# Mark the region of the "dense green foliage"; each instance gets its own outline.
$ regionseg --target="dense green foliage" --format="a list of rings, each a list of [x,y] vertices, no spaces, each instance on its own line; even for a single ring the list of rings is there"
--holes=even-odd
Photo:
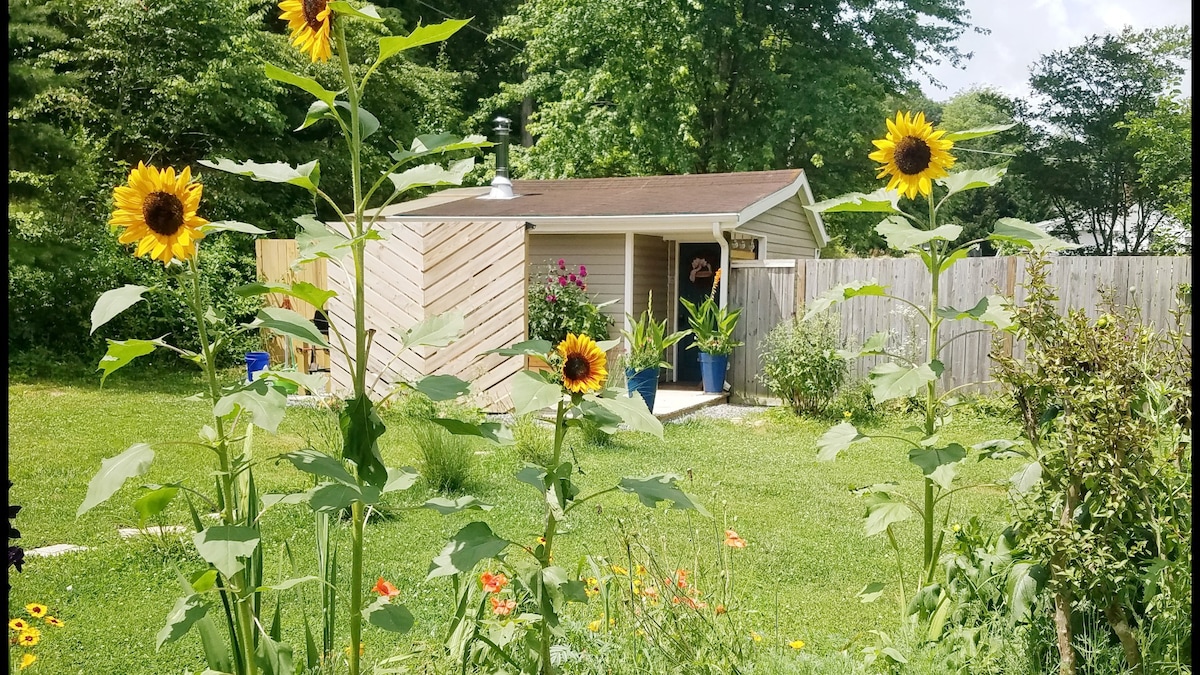
[[[799,311],[796,319],[776,325],[760,343],[761,379],[772,392],[788,403],[798,414],[819,415],[824,412],[835,394],[847,379],[850,366],[840,352],[843,346],[840,314],[825,312],[806,321],[799,320]]]
[[[588,336],[597,341],[608,340],[612,320],[599,309],[611,303],[616,299],[596,303],[587,291],[587,266],[569,266],[562,259],[548,265],[530,279],[527,302],[528,322],[528,337],[532,340],[546,340],[555,345],[563,341],[569,333]]]

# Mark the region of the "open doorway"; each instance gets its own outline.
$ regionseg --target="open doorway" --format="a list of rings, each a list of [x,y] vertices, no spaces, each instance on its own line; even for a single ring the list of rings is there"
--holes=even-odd
[[[692,303],[698,304],[712,291],[715,275],[720,266],[721,256],[720,246],[716,242],[694,243],[680,242],[677,260],[677,280],[678,298],[686,299]],[[694,342],[694,337],[690,334],[677,344],[675,372],[677,382],[683,384],[697,384],[701,382],[701,374],[698,350],[690,347]],[[677,330],[689,329],[687,309],[677,300],[676,304]]]

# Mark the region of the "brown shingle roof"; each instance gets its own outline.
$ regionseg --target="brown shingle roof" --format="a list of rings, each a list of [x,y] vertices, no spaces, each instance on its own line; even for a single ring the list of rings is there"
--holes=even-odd
[[[472,196],[407,212],[405,216],[506,218],[718,214],[737,213],[795,182],[802,172],[799,168],[770,171],[664,176],[553,180],[513,180],[515,198],[506,200],[477,199]]]

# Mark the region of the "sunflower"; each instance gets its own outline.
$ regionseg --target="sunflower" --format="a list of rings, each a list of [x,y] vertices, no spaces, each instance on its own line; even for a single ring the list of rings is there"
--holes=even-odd
[[[281,19],[288,21],[288,27],[292,35],[292,44],[299,47],[301,51],[308,54],[312,62],[329,60],[332,54],[330,33],[333,18],[328,0],[285,0],[277,6],[282,10]]]
[[[602,388],[607,379],[606,362],[606,355],[591,338],[585,335],[576,335],[572,333],[558,345],[557,350],[564,360],[563,369],[563,385],[569,391],[575,393],[584,393]]]
[[[123,244],[137,243],[136,256],[147,255],[168,265],[172,259],[185,260],[195,255],[195,243],[205,235],[199,228],[209,222],[196,214],[202,192],[202,185],[191,182],[190,168],[185,168],[177,175],[172,167],[159,171],[140,162],[138,167],[130,172],[128,184],[114,188],[115,209],[109,222],[112,226],[126,228],[117,241]]]
[[[882,163],[877,178],[891,175],[887,190],[897,189],[911,199],[919,192],[923,195],[930,195],[932,188],[932,180],[947,175],[946,169],[952,166],[956,160],[947,152],[954,146],[952,141],[942,139],[945,131],[933,131],[932,125],[925,120],[924,113],[917,113],[914,118],[907,113],[898,112],[895,121],[887,119],[888,132],[886,138],[872,141],[878,149],[869,155],[869,159]]]

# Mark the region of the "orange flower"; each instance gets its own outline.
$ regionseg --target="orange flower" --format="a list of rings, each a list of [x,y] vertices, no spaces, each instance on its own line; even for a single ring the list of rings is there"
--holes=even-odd
[[[673,604],[685,604],[692,609],[702,609],[708,606],[707,604],[701,601],[697,601],[690,597],[684,596],[673,596]]]
[[[484,591],[490,593],[496,593],[501,591],[508,583],[507,577],[502,573],[493,575],[490,571],[485,571],[480,578]]]
[[[56,617],[48,616],[45,619],[46,623],[52,626],[57,627],[63,627],[66,623]]]
[[[675,584],[682,589],[687,588],[688,584],[687,582],[688,572],[687,570],[681,568],[676,570],[675,575]]]
[[[724,544],[734,548],[746,548],[746,541],[739,536],[734,530],[726,530],[725,533],[726,538]]]
[[[715,292],[715,290],[719,284],[722,276],[722,269],[718,268],[714,274],[713,283],[713,288]]]
[[[718,604],[714,610],[716,615],[720,615],[724,614],[728,611],[723,604]]]
[[[655,601],[659,598],[659,593],[657,588],[652,586],[648,586],[644,588],[643,593],[646,597],[652,599],[650,600]]]
[[[511,599],[506,599],[502,600],[497,597],[490,598],[494,614],[501,616],[506,616],[510,615],[516,605],[515,600]]]
[[[372,589],[375,592],[389,599],[399,596],[400,592],[392,583],[386,581],[383,577],[379,577],[377,583]]]

